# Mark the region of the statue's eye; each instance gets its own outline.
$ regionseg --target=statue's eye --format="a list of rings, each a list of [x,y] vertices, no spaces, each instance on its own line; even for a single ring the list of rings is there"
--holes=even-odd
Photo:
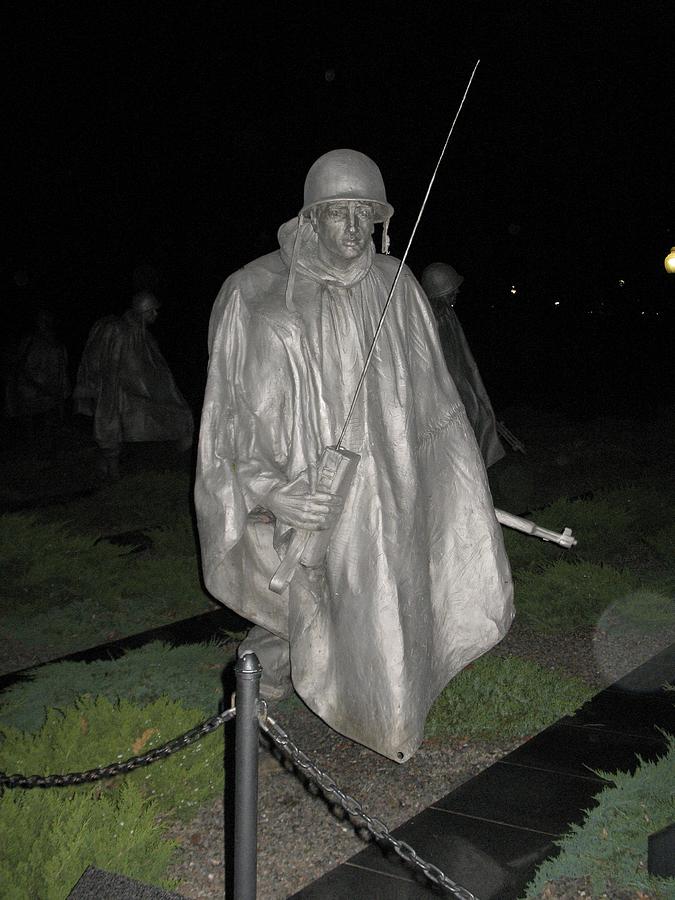
[[[372,218],[372,211],[370,207],[366,206],[360,206],[356,208],[356,215],[360,218],[364,219],[368,219]]]

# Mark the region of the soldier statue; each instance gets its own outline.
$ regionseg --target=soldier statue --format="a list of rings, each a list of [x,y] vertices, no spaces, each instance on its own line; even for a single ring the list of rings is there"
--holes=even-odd
[[[262,696],[278,700],[292,690],[333,729],[397,762],[406,762],[420,745],[429,707],[455,674],[502,639],[513,619],[512,581],[480,451],[456,387],[446,367],[429,303],[409,268],[403,268],[344,438],[344,447],[358,461],[347,491],[325,490],[317,468],[325,448],[337,443],[399,263],[387,254],[389,221],[393,213],[378,166],[363,153],[342,149],[323,154],[308,170],[300,212],[278,229],[279,249],[246,265],[227,278],[213,306],[209,330],[209,367],[201,425],[195,495],[206,586],[216,598],[255,624],[238,652],[255,651],[263,665]],[[317,534],[330,533],[327,552],[317,565],[298,563],[282,592],[275,579],[298,534]],[[376,224],[382,223],[382,254],[376,252],[372,236]]]
[[[73,393],[75,412],[93,417],[94,438],[100,449],[99,470],[104,479],[115,481],[120,477],[119,462],[122,445],[127,442],[174,441],[178,452],[183,452],[191,446],[194,425],[191,410],[176,385],[169,367],[148,327],[158,319],[159,302],[154,295],[145,290],[134,295],[131,306],[121,317],[108,316],[96,322],[91,328],[78,370],[76,387]]]
[[[422,273],[421,283],[437,319],[441,346],[447,366],[461,397],[487,467],[504,457],[505,452],[500,440],[494,412],[462,327],[454,309],[455,303],[464,279],[447,263],[437,262],[427,266]]]

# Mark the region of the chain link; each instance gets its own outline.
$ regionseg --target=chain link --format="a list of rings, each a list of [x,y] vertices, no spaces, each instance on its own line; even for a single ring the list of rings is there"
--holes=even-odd
[[[35,788],[62,787],[94,782],[106,778],[127,773],[137,768],[154,763],[193,743],[205,735],[213,731],[235,716],[237,710],[233,707],[212,717],[196,727],[142,756],[133,757],[123,762],[80,772],[42,776],[38,775],[27,776],[19,774],[6,775],[0,771],[0,791],[5,787]]]
[[[384,823],[379,819],[368,815],[358,801],[342,791],[329,774],[323,771],[305,755],[271,716],[264,713],[259,718],[260,727],[281,750],[312,780],[317,783],[327,796],[335,799],[351,818],[363,823],[368,832],[377,840],[391,847],[402,860],[420,870],[430,881],[443,888],[460,900],[478,900],[474,894],[451,879],[437,867],[420,857],[411,845],[395,838]]]

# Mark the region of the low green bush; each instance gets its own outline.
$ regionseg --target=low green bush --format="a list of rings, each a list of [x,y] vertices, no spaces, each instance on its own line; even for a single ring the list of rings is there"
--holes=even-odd
[[[426,722],[425,736],[431,738],[451,735],[484,740],[496,740],[535,734],[565,715],[570,714],[588,700],[593,693],[593,689],[579,679],[573,678],[542,668],[534,663],[514,657],[483,656],[466,668],[450,682],[432,706]]]
[[[156,641],[126,653],[117,660],[97,660],[90,662],[63,661],[38,667],[30,675],[30,679],[11,686],[0,695],[0,726],[8,725],[26,732],[34,732],[42,728],[48,708],[61,709],[71,705],[82,695],[105,697],[112,702],[124,699],[141,707],[167,695],[187,709],[198,708],[207,716],[216,712],[223,695],[222,671],[234,655],[233,646],[224,646],[216,641],[174,647],[166,643]]]
[[[624,598],[631,596],[639,586],[638,579],[631,573],[587,562],[571,562],[560,560],[545,568],[517,572],[514,577],[516,612],[520,621],[536,630],[547,633],[560,633],[595,624],[606,609]]]
[[[91,787],[82,791],[54,788],[46,790],[7,790],[0,799],[0,881],[4,900],[65,900],[88,866],[92,865],[167,888],[176,886],[164,877],[176,845],[162,836],[164,829],[158,821],[156,804],[144,797],[136,786],[127,784],[113,795],[95,794]]]
[[[556,858],[545,861],[527,888],[526,898],[534,898],[540,896],[546,884],[564,877],[590,877],[594,896],[606,896],[608,887],[642,891],[646,897],[675,898],[675,878],[664,879],[650,876],[647,871],[648,836],[672,823],[675,818],[675,738],[670,737],[666,754],[655,762],[641,762],[634,774],[597,772],[600,776],[613,783],[598,794],[598,805],[589,812],[581,825],[573,825],[568,835],[556,842],[562,851]]]
[[[180,704],[164,697],[142,708],[124,700],[112,702],[104,697],[85,698],[64,709],[48,709],[43,727],[34,734],[3,725],[0,746],[0,770],[8,773],[45,774],[81,771],[100,767],[146,753],[194,727],[205,718],[201,709],[186,709]],[[201,804],[223,792],[224,731],[222,727],[189,746],[160,761],[106,781],[103,791],[116,793],[126,782],[135,785],[142,795],[156,800],[159,810],[168,815],[188,820]],[[90,786],[75,789],[86,793]]]

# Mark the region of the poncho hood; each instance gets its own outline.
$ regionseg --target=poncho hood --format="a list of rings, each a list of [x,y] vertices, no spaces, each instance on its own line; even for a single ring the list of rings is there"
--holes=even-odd
[[[286,293],[286,305],[290,310],[294,309],[293,292],[296,277],[298,273],[318,283],[344,288],[353,287],[364,279],[372,267],[376,251],[372,239],[368,245],[366,251],[346,268],[337,268],[319,259],[318,237],[310,222],[295,217],[282,225],[278,231],[281,256],[289,271]]]

